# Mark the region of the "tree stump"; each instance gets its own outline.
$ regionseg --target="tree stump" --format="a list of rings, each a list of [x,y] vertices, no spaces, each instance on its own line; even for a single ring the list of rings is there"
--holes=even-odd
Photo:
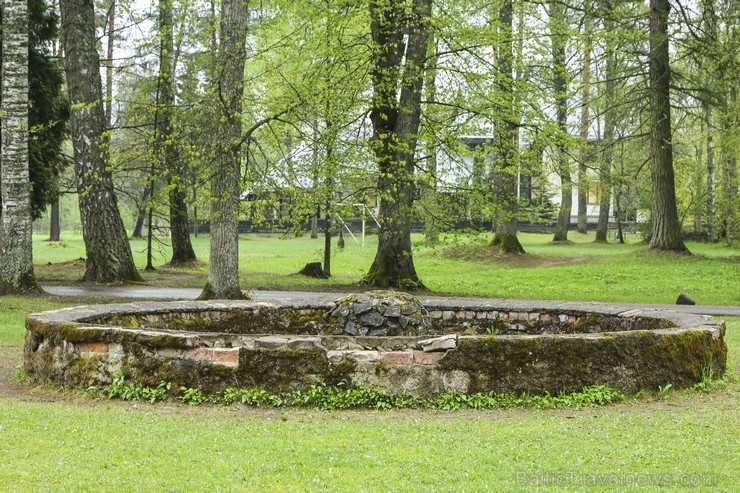
[[[321,262],[310,262],[305,265],[297,274],[303,275],[309,277],[321,279],[325,279],[330,277],[323,269]]]

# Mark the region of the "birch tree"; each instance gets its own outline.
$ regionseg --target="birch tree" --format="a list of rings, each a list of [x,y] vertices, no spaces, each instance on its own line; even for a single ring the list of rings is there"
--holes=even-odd
[[[0,152],[0,195],[3,199],[0,217],[0,295],[40,291],[34,275],[32,253],[32,226],[29,169],[28,136],[29,83],[28,76],[28,13],[26,0],[4,0],[2,7],[2,89],[1,93],[2,125],[2,140]]]
[[[99,57],[95,29],[94,3],[90,0],[61,0],[62,34],[65,57],[65,66],[71,110],[71,129],[75,166],[75,173],[84,241],[87,255],[85,273],[82,280],[103,283],[142,280],[134,264],[130,246],[118,208],[111,170],[107,166],[106,140],[104,136],[105,124]]]

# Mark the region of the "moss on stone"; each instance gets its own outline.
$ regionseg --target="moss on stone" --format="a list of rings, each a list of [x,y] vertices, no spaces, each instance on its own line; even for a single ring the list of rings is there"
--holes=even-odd
[[[535,337],[517,336],[462,339],[457,349],[449,352],[439,363],[440,370],[464,370],[471,378],[470,392],[543,393],[573,392],[590,385],[607,385],[627,391],[636,391],[642,388],[655,388],[669,383],[677,388],[690,386],[700,381],[707,366],[711,366],[716,375],[723,374],[727,348],[721,340],[712,340],[709,332],[689,331],[676,334],[660,334],[644,330],[618,336],[578,337],[549,336]]]
[[[322,317],[322,311],[316,310],[306,314],[306,310],[299,310],[286,308],[258,306],[252,309],[240,310],[223,310],[217,319],[211,318],[208,312],[200,313],[185,313],[169,318],[158,323],[157,327],[170,330],[214,333],[237,334],[279,334],[296,335],[300,334],[313,335],[319,335],[321,331],[318,325]],[[185,315],[196,315],[192,318]]]
[[[96,354],[96,355],[81,356],[75,359],[72,364],[67,366],[64,377],[64,383],[69,386],[86,388],[101,382],[99,377],[103,367],[103,360],[104,356]]]
[[[172,330],[229,334],[321,334],[324,326],[322,308],[284,308],[260,305],[226,308],[196,304],[192,310],[180,303],[170,314],[158,305],[153,313],[143,310],[106,319],[130,326],[157,325],[159,332],[92,326],[66,321],[75,319],[66,313],[57,320],[44,317],[28,317],[24,362],[27,373],[36,379],[70,385],[85,386],[119,368],[119,363],[127,378],[142,385],[156,386],[163,381],[170,382],[175,392],[180,386],[195,387],[212,394],[230,386],[256,386],[279,392],[306,388],[319,381],[333,384],[367,376],[386,379],[402,386],[402,377],[427,384],[444,373],[457,372],[470,382],[467,392],[550,393],[577,391],[585,386],[601,384],[630,391],[670,384],[677,388],[689,386],[701,381],[709,370],[719,378],[725,371],[727,349],[722,337],[724,326],[717,331],[697,329],[657,330],[703,322],[696,317],[655,318],[651,317],[624,317],[607,313],[565,312],[579,317],[575,323],[561,321],[556,310],[536,320],[510,320],[504,316],[497,319],[470,318],[469,323],[446,326],[445,331],[462,332],[461,326],[474,335],[492,331],[499,334],[569,334],[565,335],[517,335],[462,337],[457,349],[451,351],[433,368],[405,368],[406,373],[381,364],[358,363],[347,356],[338,362],[328,361],[324,349],[240,349],[239,368],[179,357],[177,352],[165,351],[171,358],[158,354],[161,349],[191,349],[198,339],[165,331]],[[73,345],[85,342],[119,343],[124,355],[80,355]],[[354,336],[355,344],[380,350],[404,349],[413,343],[395,338],[364,338]],[[240,337],[203,335],[204,340],[218,340],[218,344],[244,344]],[[434,323],[445,324],[450,319],[437,318]],[[603,330],[613,331],[606,334],[591,334]]]
[[[236,376],[242,385],[265,388],[273,392],[282,392],[308,388],[311,384],[321,381],[329,383],[336,383],[343,380],[348,380],[354,366],[351,362],[345,361],[338,364],[330,364],[324,352],[304,349],[264,349],[250,350],[243,347],[240,352],[240,361]]]

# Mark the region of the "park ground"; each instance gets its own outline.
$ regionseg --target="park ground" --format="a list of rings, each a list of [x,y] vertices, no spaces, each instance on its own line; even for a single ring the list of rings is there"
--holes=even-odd
[[[67,306],[113,301],[105,297],[37,297],[0,297],[0,491],[672,491],[733,491],[740,482],[740,419],[740,384],[735,376],[699,389],[663,389],[604,407],[549,410],[519,409],[500,411],[356,411],[328,412],[300,409],[272,409],[237,406],[190,406],[176,402],[152,404],[92,398],[84,393],[33,385],[17,370],[22,360],[23,322],[28,313]],[[574,235],[571,245],[550,245],[548,236],[522,235],[528,257],[510,259],[496,258],[480,237],[449,237],[442,247],[415,246],[415,261],[421,278],[433,292],[460,296],[581,301],[672,303],[681,291],[703,304],[740,306],[740,251],[719,245],[688,244],[695,256],[655,255],[636,240],[624,245],[593,246],[588,236]],[[351,291],[371,263],[375,245],[371,236],[364,249],[348,239],[346,248],[333,255],[333,278],[325,282],[294,275],[306,262],[321,260],[321,239],[245,236],[240,243],[243,288]],[[54,244],[37,237],[34,246],[37,275],[44,284],[71,284],[82,275],[84,251],[80,237],[68,236]],[[179,269],[166,266],[166,246],[156,252],[157,271],[144,274],[149,285],[203,287],[207,270],[205,262]],[[727,340],[731,376],[740,363],[740,318],[727,318]],[[144,266],[144,241],[133,241],[137,265]],[[207,259],[207,237],[194,241],[199,258]]]

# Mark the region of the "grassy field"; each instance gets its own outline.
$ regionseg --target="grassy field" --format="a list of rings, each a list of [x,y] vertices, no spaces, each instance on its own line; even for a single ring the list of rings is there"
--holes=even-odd
[[[663,303],[673,303],[680,292],[686,293],[700,304],[740,305],[740,250],[717,244],[688,243],[694,256],[660,255],[652,253],[636,238],[625,244],[595,245],[592,235],[570,234],[573,242],[567,245],[551,245],[551,235],[522,234],[521,239],[529,255],[512,258],[497,258],[484,244],[488,237],[449,237],[439,247],[424,247],[417,235],[414,258],[418,273],[427,287],[436,292],[465,296],[529,299]],[[321,290],[352,289],[367,271],[374,256],[377,238],[369,236],[364,249],[348,237],[345,250],[333,249],[332,279],[316,280],[294,274],[307,262],[321,260],[323,255],[323,239],[287,238],[250,235],[240,237],[240,264],[243,288],[248,289],[306,289]],[[65,236],[60,243],[47,243],[41,235],[33,242],[37,276],[44,282],[70,283],[80,278],[84,270],[84,248],[81,237]],[[166,244],[158,244],[154,262],[157,272],[142,273],[149,284],[203,287],[207,273],[206,262],[183,269],[173,269],[164,265],[170,257]],[[136,263],[142,270],[146,262],[144,240],[133,240],[132,245]],[[207,260],[208,237],[193,238],[198,259]]]
[[[616,405],[587,409],[435,412],[431,411],[341,412],[213,406],[192,407],[175,403],[146,404],[104,400],[45,388],[32,388],[3,381],[0,388],[0,491],[383,491],[529,491],[536,480],[550,486],[536,489],[542,491],[625,491],[632,480],[644,481],[638,491],[732,491],[740,480],[740,422],[736,418],[740,403],[740,384],[731,382],[707,394],[689,390],[630,400]],[[6,297],[0,299],[0,366],[6,367],[2,380],[21,359],[24,313],[79,303],[104,301]],[[736,368],[740,362],[740,319],[728,320],[729,359]],[[611,489],[609,481],[623,481]]]
[[[555,410],[459,411],[326,412],[292,409],[258,409],[239,406],[189,406],[173,402],[154,405],[97,399],[81,394],[11,382],[21,358],[26,313],[79,304],[106,302],[104,298],[63,298],[41,297],[0,297],[0,467],[0,491],[532,491],[733,491],[740,482],[740,420],[740,383],[730,380],[707,394],[695,390],[673,391],[597,408]],[[641,244],[596,246],[577,234],[573,245],[553,246],[545,236],[521,235],[530,258],[515,261],[491,258],[470,239],[449,240],[444,247],[416,249],[415,258],[420,275],[432,290],[469,295],[543,299],[673,302],[677,292],[686,292],[702,303],[739,304],[740,252],[717,245],[690,244],[694,258],[650,255]],[[334,256],[334,279],[316,282],[293,275],[304,263],[321,259],[320,241],[307,238],[285,240],[250,236],[241,238],[241,262],[244,287],[323,289],[352,288],[370,264],[375,246],[369,241],[364,251],[348,239],[347,248]],[[83,272],[81,239],[67,236],[61,244],[49,244],[38,237],[35,246],[37,273],[44,281],[71,282]],[[177,270],[161,268],[167,256],[157,257],[158,272],[146,275],[151,285],[202,285],[206,271],[205,264]],[[740,367],[740,320],[727,319],[728,360],[734,368]],[[200,258],[207,258],[207,237],[194,242]],[[144,266],[143,242],[133,242],[138,266]]]

